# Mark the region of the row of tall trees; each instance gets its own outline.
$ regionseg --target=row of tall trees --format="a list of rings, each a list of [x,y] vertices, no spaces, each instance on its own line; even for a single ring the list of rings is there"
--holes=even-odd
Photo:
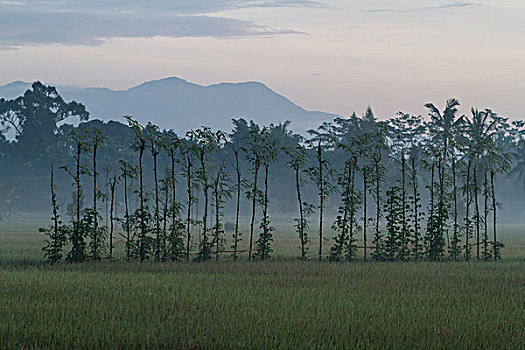
[[[239,206],[243,192],[251,203],[248,258],[265,260],[271,256],[274,227],[270,224],[268,188],[272,165],[280,154],[284,156],[295,177],[298,213],[295,224],[300,246],[300,257],[306,260],[310,241],[310,216],[318,209],[319,245],[316,257],[320,260],[327,254],[330,261],[356,261],[359,249],[363,250],[363,259],[384,260],[470,260],[473,256],[485,260],[501,258],[502,243],[497,238],[497,201],[494,183],[496,177],[509,169],[510,157],[497,143],[506,122],[490,110],[471,110],[472,117],[457,116],[458,101],[449,99],[443,111],[428,103],[430,121],[403,113],[386,122],[377,121],[369,108],[363,117],[340,118],[311,132],[312,138],[308,140],[287,130],[287,124],[262,128],[242,120],[234,120],[234,129],[230,135],[205,127],[190,131],[182,139],[170,131],[161,131],[152,124],[142,126],[128,116],[127,121],[136,134],[131,146],[136,153],[136,164],[121,160],[120,173],[110,177],[110,198],[102,193],[97,178],[97,150],[106,139],[99,129],[73,131],[75,169],[63,168],[74,181],[75,214],[70,226],[60,222],[52,168],[51,183],[54,225],[44,230],[50,238],[45,249],[48,261],[58,261],[67,238],[72,246],[65,259],[72,261],[101,258],[106,247],[107,231],[97,206],[99,200],[110,201],[109,258],[113,257],[114,220],[120,222],[126,247],[126,259],[166,261],[185,260],[206,261],[228,252],[236,261],[240,252]],[[329,251],[323,250],[324,210],[327,198],[339,197],[337,214],[331,228],[336,233]],[[231,250],[227,250],[223,219],[224,203],[232,198],[236,200],[235,224]],[[92,207],[81,210],[82,187],[80,179],[82,175],[91,177],[93,182]],[[123,187],[125,212],[122,218],[114,218],[113,211],[117,183]],[[128,182],[138,181],[138,208],[130,214]],[[203,213],[197,224],[192,219],[192,205],[200,192],[203,199]],[[318,203],[309,203],[303,200],[304,186],[317,186]],[[203,226],[196,251],[192,250],[191,224]],[[162,153],[171,160],[164,176],[159,179],[158,157]],[[176,182],[185,179],[187,200],[177,201]],[[421,172],[428,177],[426,209],[422,204]],[[147,190],[144,186],[144,171],[153,172],[153,189]],[[90,169],[82,165],[81,157],[89,151],[92,158]],[[151,155],[153,168],[144,170],[143,159],[147,152]],[[240,156],[245,158],[246,169],[241,169]],[[510,129],[504,137],[516,137]],[[260,215],[259,228],[255,225],[258,211]],[[372,245],[368,247],[370,229],[372,234]],[[367,217],[370,210],[376,215]]]
[[[472,109],[469,116],[459,115],[457,99],[448,100],[442,109],[427,103],[429,119],[402,113],[386,121],[377,120],[369,107],[362,117],[355,115],[324,123],[305,138],[288,130],[288,123],[263,127],[243,119],[234,120],[232,132],[214,131],[207,127],[192,130],[181,136],[170,130],[162,130],[150,123],[143,127],[130,116],[117,134],[107,137],[106,124],[57,127],[57,123],[72,115],[87,121],[87,113],[82,105],[75,102],[65,103],[53,88],[36,84],[31,92],[14,101],[1,100],[3,126],[15,126],[19,135],[14,142],[23,142],[24,129],[35,123],[43,127],[45,120],[52,120],[45,137],[58,137],[57,149],[66,149],[70,159],[54,159],[51,174],[52,226],[42,230],[49,238],[44,249],[47,260],[54,262],[64,258],[73,262],[106,257],[113,258],[115,245],[123,241],[126,259],[165,261],[188,260],[204,261],[230,255],[235,261],[244,252],[249,260],[271,258],[274,227],[271,223],[271,186],[278,187],[283,183],[293,184],[297,213],[295,220],[300,258],[336,261],[354,261],[359,256],[366,260],[441,260],[500,259],[502,245],[498,237],[497,222],[499,205],[495,182],[512,167],[511,153],[516,160],[513,172],[522,176],[523,122],[510,123],[492,111]],[[62,211],[57,189],[57,167],[72,180],[71,203]],[[245,250],[241,250],[241,207],[250,207]],[[230,216],[234,220],[232,236],[226,238],[224,226],[225,208],[228,204],[234,209]],[[318,247],[310,254],[311,236],[318,238]],[[317,236],[310,230],[313,222],[318,227]],[[101,211],[106,204],[106,226]],[[92,199],[91,206],[83,202],[86,196]],[[117,215],[116,209],[124,207],[124,213]],[[27,101],[37,101],[28,110]],[[108,158],[108,149],[113,150],[112,158]],[[46,110],[40,114],[38,105]],[[105,166],[99,166],[102,156]],[[65,224],[61,217],[69,217]]]

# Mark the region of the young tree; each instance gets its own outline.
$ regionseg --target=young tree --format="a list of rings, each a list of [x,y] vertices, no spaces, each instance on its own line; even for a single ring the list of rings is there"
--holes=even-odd
[[[457,261],[459,258],[461,253],[460,242],[459,226],[458,217],[458,210],[457,187],[456,164],[456,159],[455,154],[452,158],[452,172],[453,192],[454,214],[454,220],[453,233],[451,243],[449,246],[449,258],[454,261]]]
[[[247,198],[252,200],[252,212],[250,226],[250,236],[248,256],[248,260],[251,261],[253,248],[253,239],[255,223],[256,209],[257,205],[260,200],[261,194],[258,185],[258,177],[261,164],[261,160],[263,153],[263,144],[261,131],[256,124],[250,125],[250,130],[247,137],[247,147],[243,148],[246,158],[250,165],[250,169],[253,177],[251,185],[251,189],[247,192]]]
[[[421,139],[425,136],[426,130],[422,120],[421,116],[413,116],[399,111],[397,115],[398,116],[388,121],[391,134],[392,149],[394,158],[398,158],[401,166],[401,176],[399,181],[401,201],[401,229],[399,239],[400,245],[398,253],[401,260],[407,260],[410,254],[409,243],[412,239],[416,248],[416,255],[419,255],[419,225],[418,208],[420,196],[417,192],[418,187],[415,163],[415,159],[418,155],[420,147]],[[409,203],[409,199],[407,181],[407,156],[409,157],[412,167],[412,203]],[[407,212],[410,211],[410,204],[414,205],[412,217],[414,225],[410,230],[409,226],[409,216]]]
[[[125,239],[126,245],[126,261],[131,259],[133,245],[134,245],[133,239],[131,235],[131,229],[130,216],[128,194],[128,179],[132,179],[136,178],[137,173],[137,169],[131,164],[123,160],[120,160],[120,173],[118,181],[123,181],[124,202],[125,210],[124,218],[121,222],[125,233],[125,235],[120,235]]]
[[[385,180],[385,173],[386,169],[383,163],[383,153],[387,151],[388,148],[386,142],[384,125],[379,125],[379,129],[377,133],[373,135],[373,150],[371,154],[373,169],[373,179],[375,187],[373,190],[373,195],[376,202],[375,232],[373,242],[375,249],[372,255],[373,260],[379,261],[384,259],[384,244],[383,237],[380,230],[380,220],[382,216],[381,211],[381,185]]]
[[[225,168],[226,168],[225,161],[221,161],[217,169],[213,182],[214,212],[215,210],[215,223],[212,229],[213,234],[212,241],[215,247],[215,260],[218,261],[220,252],[224,247],[225,239],[223,238],[224,232],[224,226],[221,221],[223,214],[224,204],[227,199],[231,198],[232,189],[228,184],[230,180]]]
[[[209,173],[208,164],[211,154],[215,152],[219,146],[219,144],[224,138],[224,134],[220,131],[214,133],[209,127],[203,127],[203,128],[190,131],[189,134],[194,141],[192,149],[200,163],[200,168],[197,174],[203,191],[204,201],[204,211],[202,220],[203,226],[203,238],[200,244],[199,252],[196,258],[197,261],[205,261],[211,259],[211,246],[213,243],[208,240],[208,225],[209,190],[211,186],[209,179]]]
[[[233,119],[234,128],[229,136],[230,140],[229,145],[233,153],[235,173],[236,177],[236,201],[235,224],[232,247],[233,249],[233,258],[236,262],[238,255],[238,246],[241,234],[239,231],[240,205],[241,201],[241,193],[242,189],[246,184],[241,171],[240,156],[239,158],[240,153],[243,149],[242,144],[245,140],[248,134],[248,125],[244,119],[239,119],[237,120]]]
[[[316,164],[311,166],[307,169],[307,173],[312,181],[316,184],[318,190],[319,202],[319,242],[318,257],[319,261],[322,261],[323,251],[323,222],[325,207],[325,203],[331,193],[333,192],[334,188],[332,181],[334,177],[334,171],[330,166],[330,162],[323,154],[326,149],[332,145],[333,141],[332,137],[326,132],[331,128],[330,124],[325,123],[318,128],[318,130],[311,130],[307,131],[313,136],[308,142],[311,148],[315,150],[317,156],[316,159],[317,160]]]
[[[59,214],[59,209],[56,196],[54,174],[53,166],[51,166],[50,186],[51,190],[51,200],[53,213],[52,218],[53,224],[47,228],[40,228],[38,232],[44,233],[48,238],[45,243],[47,244],[43,247],[44,257],[49,264],[54,264],[62,259],[63,248],[66,243],[68,235],[70,232],[70,228],[62,224]]]
[[[148,140],[153,161],[154,189],[154,198],[155,202],[154,217],[154,225],[155,245],[154,256],[156,261],[160,261],[163,255],[162,248],[162,241],[164,241],[163,233],[161,232],[160,221],[160,198],[159,191],[158,168],[157,164],[160,151],[163,146],[160,132],[157,126],[150,123],[148,123],[145,129],[145,135]]]
[[[83,152],[87,150],[87,138],[85,132],[77,130],[73,130],[71,137],[74,147],[75,153],[73,157],[75,161],[75,172],[70,171],[68,167],[64,166],[60,168],[64,169],[74,180],[75,191],[74,193],[75,201],[74,205],[75,211],[75,217],[73,221],[73,225],[69,239],[71,243],[71,249],[68,253],[66,259],[70,262],[81,262],[85,260],[87,255],[85,250],[86,246],[85,237],[85,233],[81,226],[81,199],[83,196],[81,182],[81,175],[86,173],[86,172],[81,162],[81,156]]]
[[[90,257],[94,260],[100,260],[101,256],[105,249],[105,241],[107,233],[107,228],[99,225],[102,218],[98,210],[97,203],[99,198],[103,196],[102,191],[101,193],[98,180],[97,163],[97,152],[99,148],[105,141],[105,135],[101,129],[97,128],[93,128],[89,130],[89,140],[92,151],[92,162],[93,170],[92,168],[93,188],[93,207],[86,212],[85,223],[90,222],[86,228],[91,241],[89,242],[90,250]]]
[[[109,219],[109,226],[110,224],[109,233],[109,259],[113,259],[113,253],[114,245],[113,241],[114,227],[114,214],[115,200],[116,184],[118,183],[118,179],[116,175],[113,176],[113,177],[109,179],[110,200]]]
[[[126,117],[129,125],[135,132],[135,138],[131,146],[133,150],[139,153],[138,173],[139,181],[139,194],[140,206],[137,213],[138,214],[140,231],[138,237],[138,244],[137,251],[138,257],[141,262],[148,258],[149,252],[150,240],[148,236],[150,217],[149,211],[146,206],[146,201],[144,187],[143,156],[147,145],[147,141],[143,126],[141,125],[130,117]]]
[[[471,166],[471,162],[469,159],[468,162],[466,172],[466,181],[464,189],[466,200],[465,199],[466,205],[465,220],[465,261],[469,261],[471,257],[471,247],[469,244],[469,239],[472,237],[471,232],[471,220],[469,215],[471,202],[471,186],[470,182]]]
[[[483,212],[484,212],[483,221],[484,232],[482,241],[483,247],[482,255],[482,259],[486,261],[491,259],[491,253],[488,246],[489,245],[488,234],[488,223],[489,207],[488,203],[490,195],[489,183],[488,182],[487,170],[485,167],[484,171],[483,190],[484,203]]]
[[[395,261],[398,257],[403,259],[407,258],[399,251],[403,249],[402,234],[402,201],[400,193],[401,189],[397,186],[393,186],[388,190],[386,192],[386,198],[384,210],[386,214],[385,218],[386,220],[386,235],[384,243],[384,256],[387,261]]]
[[[191,232],[191,207],[195,200],[194,199],[193,191],[196,186],[194,180],[193,166],[194,158],[192,149],[193,143],[192,134],[189,134],[187,139],[183,140],[179,143],[180,152],[184,160],[184,170],[183,175],[186,179],[187,202],[186,207],[187,214],[186,221],[186,260],[188,263],[190,254]]]
[[[308,151],[305,146],[298,144],[293,148],[284,148],[284,152],[289,156],[288,164],[293,171],[295,176],[295,183],[298,205],[299,217],[294,219],[296,230],[299,236],[301,255],[301,259],[305,259],[308,248],[308,244],[310,241],[308,234],[309,224],[308,217],[313,211],[313,205],[310,204],[302,199],[301,186],[303,183],[301,176],[305,169],[308,159]]]
[[[448,234],[447,221],[449,216],[447,191],[448,183],[447,178],[450,156],[454,153],[456,140],[464,122],[464,116],[457,117],[459,104],[458,100],[452,98],[446,101],[446,105],[442,113],[431,102],[424,105],[429,111],[429,115],[431,119],[429,126],[429,130],[436,148],[433,152],[436,159],[438,180],[437,189],[437,204],[435,213],[435,219],[432,219],[431,245],[429,251],[429,259],[433,260],[437,260],[441,259],[444,253],[444,235]]]
[[[262,230],[256,243],[257,249],[254,254],[254,258],[262,260],[265,260],[269,258],[272,251],[271,246],[271,241],[273,241],[273,237],[272,232],[274,228],[270,226],[268,211],[269,202],[268,191],[269,167],[275,162],[278,152],[276,141],[266,128],[261,131],[262,141],[262,145],[260,161],[264,169],[264,189],[262,201],[262,211],[263,217],[260,226],[261,230]]]
[[[184,244],[183,236],[184,228],[184,224],[179,217],[181,209],[181,205],[176,198],[176,186],[177,182],[176,175],[176,164],[180,164],[180,160],[175,155],[180,151],[181,143],[180,139],[172,131],[168,131],[165,135],[163,144],[169,155],[170,161],[170,175],[166,185],[171,186],[170,211],[170,216],[171,220],[168,239],[169,243],[169,260],[176,261],[182,260],[183,256]],[[168,190],[165,195],[168,196]]]
[[[337,262],[342,260],[345,246],[348,244],[349,239],[348,235],[349,227],[349,213],[351,209],[351,180],[353,171],[352,164],[353,159],[351,160],[347,160],[343,169],[338,176],[338,185],[342,188],[341,193],[341,202],[336,219],[332,227],[333,230],[340,233],[335,238],[335,242],[330,250],[329,261],[333,261]]]

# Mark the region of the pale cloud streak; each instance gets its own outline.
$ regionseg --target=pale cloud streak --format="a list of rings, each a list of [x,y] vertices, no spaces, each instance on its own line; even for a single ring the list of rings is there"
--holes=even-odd
[[[419,6],[404,8],[378,8],[368,9],[367,12],[374,13],[407,13],[416,12],[435,11],[457,9],[461,9],[475,7],[481,7],[485,6],[481,3],[463,2],[455,2],[451,3],[446,3],[438,5],[426,6]]]
[[[72,0],[63,2],[51,1],[0,1],[0,48],[40,44],[87,45],[101,45],[109,39],[120,38],[169,37],[173,38],[196,37],[233,38],[305,33],[293,29],[273,27],[251,21],[214,15],[218,12],[244,8],[261,7],[270,8],[293,7],[322,7],[321,3],[309,0],[299,1],[276,0],[268,1],[243,1],[239,0],[173,1],[160,0],[152,1],[83,1]]]

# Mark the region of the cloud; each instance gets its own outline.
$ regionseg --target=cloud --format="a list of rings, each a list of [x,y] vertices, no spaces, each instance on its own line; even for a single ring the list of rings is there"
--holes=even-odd
[[[213,0],[184,0],[172,1],[164,0],[144,1],[104,0],[82,1],[78,0],[60,1],[32,1],[25,0],[21,1],[0,1],[0,48],[39,44],[98,45],[112,38],[167,37],[202,37],[233,38],[304,33],[291,29],[276,28],[248,21],[213,15],[219,12],[243,8],[264,7],[320,7],[324,5],[316,1],[305,0],[301,1],[281,0],[256,1],[228,0],[221,1]]]
[[[449,3],[441,5],[416,7],[400,9],[401,8],[382,8],[368,9],[367,12],[376,13],[409,13],[414,12],[433,11],[437,11],[442,10],[464,8],[477,7],[481,7],[485,6],[481,3],[461,2],[457,2],[455,3]]]
[[[246,7],[266,7],[264,8],[272,7],[304,7],[321,8],[325,9],[330,7],[323,3],[316,1],[310,1],[306,0],[302,1],[277,0],[271,1],[259,1],[251,3],[246,5]]]

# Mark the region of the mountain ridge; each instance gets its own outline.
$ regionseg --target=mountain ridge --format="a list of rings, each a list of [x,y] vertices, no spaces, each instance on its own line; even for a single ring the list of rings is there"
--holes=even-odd
[[[291,129],[304,134],[307,130],[315,127],[324,121],[331,120],[338,115],[317,111],[309,111],[296,104],[284,96],[276,92],[265,84],[257,81],[235,82],[223,82],[207,85],[199,85],[178,77],[169,77],[160,79],[147,81],[124,90],[115,90],[104,87],[94,87],[56,86],[58,91],[66,101],[73,100],[84,103],[92,119],[123,121],[122,115],[132,115],[141,123],[153,122],[163,129],[173,129],[179,133],[205,125],[215,129],[230,130],[232,118],[243,118],[265,125],[272,123],[276,124],[290,120]],[[31,83],[15,81],[0,87],[0,97],[11,99],[21,95],[30,87]]]

